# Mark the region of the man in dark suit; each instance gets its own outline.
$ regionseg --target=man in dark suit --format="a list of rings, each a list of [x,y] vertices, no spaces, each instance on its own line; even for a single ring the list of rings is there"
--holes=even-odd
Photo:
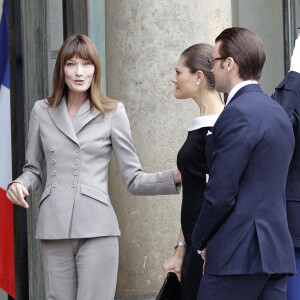
[[[300,269],[300,191],[300,111],[300,33],[299,33],[291,59],[291,66],[290,71],[283,80],[276,88],[272,98],[280,104],[282,105],[289,117],[292,124],[295,138],[295,147],[288,174],[286,187],[287,213],[289,229],[292,237],[295,250],[296,262],[298,273],[296,276],[289,277],[287,283],[287,300],[296,300],[300,299],[300,277],[299,273]]]
[[[285,188],[289,165],[294,150],[294,137],[292,127],[288,118],[282,107],[262,92],[258,83],[266,57],[263,45],[258,36],[245,28],[230,28],[223,31],[217,38],[211,62],[216,84],[216,89],[221,92],[229,93],[226,107],[215,124],[211,135],[207,136],[207,157],[210,170],[210,176],[205,193],[205,199],[193,233],[193,247],[201,252],[206,247],[206,261],[205,270],[197,300],[276,300],[285,299],[287,274],[296,272],[292,240],[288,230],[285,201]]]

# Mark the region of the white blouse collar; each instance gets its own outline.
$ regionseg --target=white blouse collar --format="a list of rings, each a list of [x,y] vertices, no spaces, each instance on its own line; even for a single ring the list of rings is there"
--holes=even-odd
[[[213,127],[216,121],[219,116],[217,115],[210,115],[206,116],[198,117],[194,119],[193,119],[192,123],[188,130],[189,131],[191,131],[199,129],[205,127]]]

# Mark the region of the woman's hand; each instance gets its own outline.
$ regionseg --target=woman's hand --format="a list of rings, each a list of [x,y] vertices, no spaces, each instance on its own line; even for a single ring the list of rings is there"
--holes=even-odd
[[[170,272],[174,272],[177,276],[180,282],[181,280],[181,272],[183,260],[185,252],[185,248],[183,247],[178,247],[173,255],[167,259],[163,266],[164,272],[164,278],[166,278],[167,274]]]
[[[177,169],[178,170],[174,170],[174,182],[176,183],[180,183],[182,180],[180,171]]]
[[[12,183],[9,187],[6,195],[9,200],[14,204],[18,205],[25,208],[28,208],[29,206],[28,204],[24,199],[25,196],[29,196],[29,194],[27,190],[24,186],[19,183]]]

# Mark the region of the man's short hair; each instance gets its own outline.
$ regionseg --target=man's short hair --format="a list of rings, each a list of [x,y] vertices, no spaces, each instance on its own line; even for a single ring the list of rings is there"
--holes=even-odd
[[[239,75],[241,79],[246,80],[252,79],[255,80],[259,80],[261,76],[263,67],[266,59],[266,56],[263,44],[260,38],[256,34],[245,28],[233,27],[225,29],[216,39],[215,42],[221,41],[219,52],[220,56],[228,57],[232,57],[239,67]]]

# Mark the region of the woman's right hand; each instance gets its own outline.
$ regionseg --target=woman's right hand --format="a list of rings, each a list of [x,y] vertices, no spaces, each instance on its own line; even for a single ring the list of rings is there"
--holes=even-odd
[[[181,247],[178,247],[173,255],[166,260],[163,266],[164,272],[164,278],[166,278],[167,274],[170,272],[174,272],[177,276],[180,282],[181,280],[181,273],[183,260],[185,252],[185,248]]]
[[[14,204],[21,206],[25,208],[28,208],[29,206],[27,202],[24,199],[25,196],[29,196],[29,194],[27,190],[24,186],[19,183],[12,183],[9,187],[6,195],[9,200]]]

